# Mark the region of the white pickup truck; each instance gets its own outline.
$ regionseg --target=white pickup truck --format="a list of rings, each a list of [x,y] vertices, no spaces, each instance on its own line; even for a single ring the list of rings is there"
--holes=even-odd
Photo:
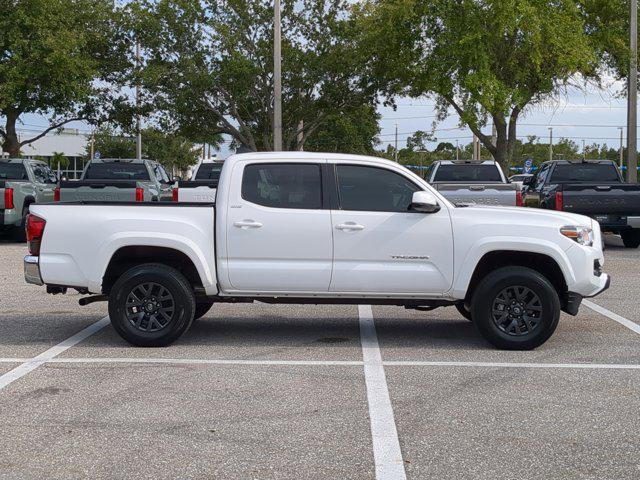
[[[32,206],[27,225],[30,254],[24,259],[26,281],[47,287],[48,293],[64,293],[69,287],[94,296],[81,298],[81,304],[108,299],[111,323],[122,337],[136,346],[166,346],[177,339],[216,302],[252,302],[314,304],[386,304],[421,310],[455,305],[496,348],[531,349],[543,344],[556,329],[561,310],[576,315],[582,298],[597,295],[609,286],[609,276],[604,273],[599,223],[587,217],[561,212],[502,207],[455,207],[425,181],[398,164],[381,159],[350,155],[295,152],[239,154],[226,160],[221,174],[215,204],[129,203],[89,202]]]

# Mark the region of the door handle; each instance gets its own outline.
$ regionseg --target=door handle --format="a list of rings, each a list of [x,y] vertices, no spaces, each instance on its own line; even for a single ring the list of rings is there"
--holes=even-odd
[[[337,225],[335,228],[338,230],[345,231],[360,231],[365,229],[364,225],[357,224],[354,222],[345,222],[347,223]]]
[[[243,229],[248,229],[259,228],[263,226],[263,224],[252,220],[242,220],[244,221],[240,221],[234,222],[234,226]]]

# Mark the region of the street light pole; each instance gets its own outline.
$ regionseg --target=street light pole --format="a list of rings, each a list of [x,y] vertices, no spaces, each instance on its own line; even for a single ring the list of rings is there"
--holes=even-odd
[[[586,160],[586,150],[585,143],[586,143],[584,139],[582,141],[582,146],[583,160]]]
[[[274,0],[274,95],[273,132],[274,136],[273,143],[274,151],[282,151],[283,147],[282,142],[282,86],[281,57],[281,23],[280,0]]]
[[[637,0],[631,0],[630,17],[630,69],[628,83],[627,136],[627,165],[628,169],[627,176],[627,181],[631,183],[637,183],[637,97],[638,65],[637,61],[638,49],[637,36],[638,32],[637,17]]]
[[[141,126],[141,119],[139,111],[140,97],[140,90],[139,79],[136,83],[135,93],[136,105],[136,157],[138,160],[142,159],[142,149]],[[139,72],[140,66],[140,46],[139,42],[136,42],[135,49],[136,64],[136,68]]]
[[[619,161],[619,165],[620,169],[623,165],[624,161],[624,139],[623,135],[624,131],[624,127],[617,127],[620,131],[620,142]]]
[[[549,132],[549,161],[552,161],[553,159],[553,127],[550,127],[548,128]]]

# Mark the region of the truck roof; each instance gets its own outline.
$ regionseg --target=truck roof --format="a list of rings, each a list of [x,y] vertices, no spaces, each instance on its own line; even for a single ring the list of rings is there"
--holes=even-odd
[[[556,160],[544,162],[544,163],[569,164],[582,164],[586,163],[599,164],[613,164],[617,165],[616,161],[604,159],[605,160],[590,160],[576,159],[571,160]]]
[[[98,159],[92,159],[90,163],[131,163],[136,164],[143,163],[151,160],[147,159],[140,159],[120,158],[102,158]]]
[[[437,160],[432,163],[436,163],[450,165],[494,165],[497,163],[493,160]]]
[[[20,163],[24,162],[25,159],[21,158],[0,158],[0,162],[5,163]]]
[[[358,162],[375,162],[388,165],[398,165],[398,163],[379,157],[349,154],[326,153],[314,152],[293,151],[291,152],[259,152],[236,154],[229,156],[224,163],[235,163],[236,161],[251,160],[271,160],[279,162],[293,162],[303,160],[315,160],[319,161],[326,160],[343,160]]]

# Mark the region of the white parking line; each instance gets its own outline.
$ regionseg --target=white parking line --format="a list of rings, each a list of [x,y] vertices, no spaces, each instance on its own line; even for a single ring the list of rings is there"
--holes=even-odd
[[[373,318],[371,306],[359,305],[358,310],[365,379],[371,427],[376,475],[376,480],[406,480],[406,475],[390,398]]]
[[[165,364],[208,365],[248,365],[252,366],[271,365],[275,366],[279,365],[284,366],[363,366],[363,361],[338,361],[288,360],[245,360],[223,359],[202,359],[180,358],[156,358],[98,357],[83,358],[81,357],[53,358],[46,363],[127,363],[134,364],[138,363],[151,364]]]
[[[84,329],[60,343],[37,356],[23,363],[17,367],[0,376],[0,390],[4,389],[8,385],[34,370],[43,364],[46,363],[62,353],[100,330],[110,323],[109,317],[106,317]]]
[[[599,305],[588,300],[583,300],[583,304],[594,311],[603,315],[615,321],[628,328],[636,333],[640,334],[640,325],[625,318]]]
[[[498,362],[466,362],[444,361],[385,361],[382,365],[389,366],[420,366],[443,367],[461,367],[504,368],[563,369],[607,369],[613,370],[617,369],[626,370],[640,370],[640,365],[632,364],[572,364],[550,363],[520,363]]]

